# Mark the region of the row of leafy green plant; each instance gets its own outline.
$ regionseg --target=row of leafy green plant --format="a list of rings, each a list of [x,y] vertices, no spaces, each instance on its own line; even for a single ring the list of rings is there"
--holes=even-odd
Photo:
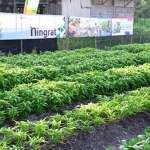
[[[121,45],[117,45],[111,48],[113,49],[110,50],[125,50],[132,53],[135,53],[143,51],[150,51],[150,44],[148,43],[144,43],[146,44],[135,44]]]
[[[42,61],[34,64],[33,67],[22,69],[18,67],[13,69],[3,69],[7,68],[7,64],[0,64],[1,80],[1,84],[4,88],[0,89],[6,89],[12,87],[17,84],[21,84],[14,88],[10,91],[0,92],[0,120],[2,124],[6,119],[15,120],[19,116],[28,116],[31,112],[35,112],[42,113],[46,109],[56,110],[60,107],[63,107],[64,105],[72,102],[72,100],[79,100],[88,97],[92,98],[97,94],[104,94],[108,95],[117,92],[121,92],[125,90],[134,89],[141,86],[149,84],[150,78],[150,68],[149,64],[147,64],[137,67],[134,66],[125,68],[117,69],[112,69],[105,71],[106,70],[113,67],[123,67],[127,65],[136,65],[145,63],[150,61],[149,54],[149,50],[135,54],[131,54],[122,49],[122,51],[102,52],[95,50],[90,49],[95,52],[85,55],[90,58],[85,62],[85,57],[80,57],[72,63],[69,59],[81,55],[70,56],[63,57],[69,60],[64,63],[61,61],[62,53],[60,53],[60,62],[58,64],[61,62],[61,69],[56,66],[46,66],[49,64],[49,60],[46,65],[40,66],[35,66],[39,63],[39,65]],[[46,80],[38,81],[38,79],[42,79],[46,78],[51,80],[55,78],[56,81],[51,81]],[[69,75],[81,72],[80,74],[73,75],[68,77],[62,75]],[[39,55],[33,55],[34,59]],[[91,59],[94,55],[97,58]],[[92,72],[83,73],[82,72],[90,71]],[[31,83],[29,84],[23,84],[21,83]],[[51,56],[54,54],[47,54]],[[67,63],[71,65],[66,66]],[[63,81],[57,81],[58,80],[65,80]],[[19,60],[21,64],[22,60]],[[93,71],[94,70],[100,70],[98,71]],[[15,64],[13,61],[11,63]],[[83,49],[82,51],[84,56]],[[37,60],[41,58],[39,57]],[[44,56],[43,60],[44,63]],[[99,72],[104,71],[106,72]]]
[[[78,62],[85,61],[83,60],[89,59],[94,57],[97,58],[102,57],[100,58],[106,57],[113,56],[115,52],[110,53],[105,51],[101,51],[96,49],[90,48],[84,48],[86,49],[81,49],[73,51],[61,51],[53,53],[51,52],[46,52],[40,55],[38,54],[28,54],[24,55],[22,54],[16,55],[12,57],[8,57],[4,56],[0,57],[0,60],[1,62],[9,64],[9,67],[12,67],[19,66],[23,68],[35,66],[46,66],[48,65],[59,66],[62,64],[64,65],[75,64]]]
[[[37,83],[23,84],[17,86],[10,91],[5,91],[0,93],[0,114],[0,120],[2,124],[6,119],[15,120],[19,116],[28,116],[30,113],[35,112],[41,113],[48,109],[55,111],[57,111],[60,107],[64,107],[65,105],[70,103],[74,100],[81,100],[85,98],[93,98],[96,94],[109,95],[113,93],[117,93],[129,90],[138,88],[142,86],[147,86],[150,82],[150,64],[145,64],[138,67],[132,66],[123,68],[115,69],[117,68],[110,69],[104,72],[99,71],[89,72],[81,74],[78,74],[70,76],[63,76],[62,78],[58,78],[59,81],[39,80]],[[61,82],[60,80],[65,80]]]
[[[82,105],[78,107],[71,111],[65,111],[63,115],[57,114],[39,121],[32,122],[28,121],[27,122],[23,121],[18,121],[14,127],[4,127],[0,129],[0,145],[1,149],[6,150],[10,149],[11,150],[30,149],[35,150],[39,150],[45,147],[54,143],[58,143],[62,141],[69,136],[73,134],[77,130],[88,130],[94,125],[100,125],[106,122],[114,121],[122,118],[128,116],[130,116],[141,111],[150,109],[150,88],[143,88],[132,91],[126,93],[120,94],[116,94],[112,97],[110,97],[99,95],[98,97],[100,101],[94,104],[90,103],[87,105]]]
[[[112,93],[116,92],[120,92],[131,89],[134,89],[140,86],[147,85],[150,83],[150,73],[149,75],[150,64],[146,64],[135,67],[136,66],[128,66],[124,68],[116,68],[110,69],[104,72],[98,71],[88,72],[80,74],[77,74],[69,76],[63,76],[60,78],[57,79],[71,82],[75,82],[80,83],[85,85],[88,96],[94,97],[93,96],[96,94],[100,93],[104,95],[112,94]]]
[[[117,68],[131,65],[135,65],[136,66],[141,64],[148,63],[150,62],[150,51],[148,52],[144,51],[139,53],[134,54],[123,51],[122,52],[116,51],[114,52],[109,52],[112,54],[107,56],[105,52],[105,57],[103,57],[103,52],[101,56],[92,58],[90,58],[90,57],[83,61],[76,63],[76,65],[66,65],[62,64],[61,63],[59,67],[51,66],[52,65],[46,66],[36,66],[25,68],[16,67],[11,69],[7,69],[6,70],[5,65],[1,65],[0,72],[0,89],[3,90],[9,90],[15,86],[16,85],[24,83],[34,83],[42,79],[54,80],[56,78],[64,75],[67,76],[78,73],[83,73],[85,72],[98,70],[99,71],[105,71],[111,68]]]
[[[42,60],[39,55],[35,55],[37,56],[35,58],[30,55],[23,55],[14,56],[17,62],[17,66],[21,63],[27,63],[25,66],[29,68],[24,69],[17,67],[13,67],[5,63],[6,64],[2,63],[0,64],[1,68],[0,67],[1,77],[1,88],[8,89],[6,88],[13,87],[16,82],[16,84],[23,83],[27,83],[31,82],[35,79],[41,79],[43,78],[52,79],[58,75],[51,75],[56,73],[60,74],[63,72],[67,73],[68,74],[64,68],[66,66],[75,61],[76,65],[77,65],[78,60],[80,62],[84,62],[86,59],[89,60],[94,57],[95,59],[102,58],[106,57],[113,56],[116,54],[116,52],[108,53],[93,49],[84,49],[82,50],[76,50],[76,53],[72,52],[70,52],[71,56],[65,55],[64,58],[60,57],[49,57],[49,55],[46,55],[42,56],[43,58]],[[13,66],[16,62],[11,60],[11,58],[7,57],[6,58],[11,61],[10,62]],[[37,65],[34,63],[30,63],[32,64],[29,63],[34,61],[39,61],[39,66],[35,66]],[[52,63],[57,66],[48,65]],[[52,56],[56,53],[50,53]],[[62,54],[68,53],[67,52],[67,51],[64,53],[63,51]],[[27,57],[28,58],[27,60],[23,57]],[[43,63],[43,67],[41,64],[41,61]],[[62,66],[61,71],[60,70],[60,66]],[[68,67],[68,70],[72,68],[70,67]],[[33,67],[28,67],[31,65]],[[53,63],[52,62],[52,61],[56,61]],[[8,68],[10,67],[11,69]],[[19,79],[21,78],[22,80]],[[119,55],[118,52],[117,53]]]
[[[23,54],[16,55],[12,57],[8,57],[2,56],[0,57],[0,61],[4,63],[7,63],[11,66],[9,67],[14,67],[19,66],[24,68],[29,67],[42,65],[43,66],[51,65],[56,66],[60,66],[62,63],[65,67],[65,65],[72,65],[78,63],[83,62],[87,59],[94,58],[100,58],[114,56],[114,53],[116,52],[110,52],[97,50],[93,48],[83,48],[85,49],[81,49],[73,51],[59,51],[55,53],[50,52],[46,52],[40,55],[36,54],[34,54],[28,55],[30,54],[22,55]],[[122,50],[135,53],[136,52],[146,51],[150,51],[150,44],[141,44],[143,45],[137,44],[129,44],[131,45],[121,46],[117,46],[111,49],[114,50]]]

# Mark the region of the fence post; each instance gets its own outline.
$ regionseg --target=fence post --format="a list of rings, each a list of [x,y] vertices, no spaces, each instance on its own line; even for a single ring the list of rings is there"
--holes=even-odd
[[[66,43],[66,38],[62,38],[62,49],[65,50],[66,49],[66,45],[65,47]]]
[[[110,49],[111,47],[111,40],[112,38],[110,36],[109,40],[110,38]]]
[[[20,40],[20,45],[21,53],[23,53],[23,40]]]
[[[140,33],[140,45],[142,42],[142,38]]]
[[[131,45],[133,42],[133,35],[131,35]]]
[[[121,36],[121,46],[123,43],[123,36]]]
[[[95,49],[97,49],[97,39],[95,35]]]
[[[69,37],[67,37],[66,48],[66,50],[69,50]]]

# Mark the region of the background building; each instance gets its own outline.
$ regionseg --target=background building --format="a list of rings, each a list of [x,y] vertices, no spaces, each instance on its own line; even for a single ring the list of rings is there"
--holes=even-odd
[[[38,10],[38,14],[43,14],[60,15],[64,15],[66,18],[70,17],[68,16],[93,17],[134,17],[134,0],[40,0],[40,2]],[[23,13],[24,3],[25,5],[25,0],[0,0],[0,11],[5,12],[11,12]],[[66,20],[66,26],[68,23],[68,19],[67,19]],[[67,30],[66,33],[67,35]]]
[[[39,14],[43,14],[62,15],[68,15],[95,17],[102,17],[102,16],[106,17],[110,16],[121,17],[126,17],[133,16],[134,12],[134,1],[132,0],[40,0],[40,2],[38,12]],[[25,0],[0,0],[0,12],[7,12],[11,13],[15,11],[15,8],[18,13],[23,13],[24,3],[25,5]]]
[[[38,9],[38,14],[62,15],[65,16],[66,26],[66,36],[68,32],[67,27],[68,29],[68,19],[66,19],[70,16],[87,17],[134,17],[134,0],[40,0],[40,3]],[[30,52],[36,47],[38,51],[42,51],[49,50],[53,51],[57,49],[57,39],[46,39],[42,40],[38,39],[40,40],[23,40],[23,47],[22,45],[20,46],[19,40],[13,41],[0,41],[0,50],[5,51],[12,51],[17,53],[20,52],[22,46],[24,51]],[[23,13],[24,8],[25,0],[0,0],[0,12],[15,13]]]

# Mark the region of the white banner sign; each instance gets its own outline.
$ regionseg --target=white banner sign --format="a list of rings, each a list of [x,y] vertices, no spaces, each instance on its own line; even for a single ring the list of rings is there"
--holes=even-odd
[[[11,14],[1,13],[0,16],[0,40],[26,39],[32,39],[51,38],[63,38],[65,35],[65,21],[64,16],[60,16],[44,15],[33,15],[15,14]]]
[[[132,35],[133,33],[133,18],[112,18],[112,36],[119,35]]]

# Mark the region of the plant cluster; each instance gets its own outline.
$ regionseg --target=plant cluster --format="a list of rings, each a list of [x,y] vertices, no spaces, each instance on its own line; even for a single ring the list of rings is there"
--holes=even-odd
[[[150,127],[148,127],[148,128],[144,130],[144,134],[142,135],[138,135],[138,136],[137,138],[133,138],[129,140],[122,140],[122,143],[120,147],[119,148],[119,149],[124,150],[149,150],[150,148]]]
[[[139,87],[148,85],[150,82],[150,73],[149,75],[150,68],[150,64],[146,64],[135,67],[136,66],[129,66],[122,68],[114,68],[103,72],[99,71],[88,72],[80,74],[77,74],[69,76],[63,76],[60,78],[57,79],[71,82],[75,82],[80,83],[85,85],[86,96],[90,97],[94,97],[95,94],[99,94],[108,95],[113,93],[126,91],[130,89],[135,89]]]
[[[140,87],[149,85],[150,81],[150,44],[145,44],[141,45],[135,44],[131,45],[114,47],[112,51],[102,51],[90,48],[72,51],[60,51],[55,53],[45,52],[39,55],[35,53],[30,55],[26,54],[22,54],[10,57],[0,56],[0,124],[3,124],[6,120],[10,120],[16,123],[14,127],[5,127],[0,129],[0,149],[5,150],[36,149],[44,149],[44,147],[53,143],[58,143],[70,135],[71,135],[77,130],[87,130],[95,125],[99,125],[108,121],[113,121],[124,117],[129,116],[141,111],[150,109],[150,88],[142,88]],[[97,104],[90,103],[86,105],[77,106],[73,111],[65,111],[62,115],[58,114],[48,117],[43,120],[32,122],[16,121],[20,116],[25,117],[33,113],[42,113],[47,110],[58,111],[58,109],[63,107],[67,104],[69,104],[76,100],[79,100],[96,97],[100,100]],[[136,90],[123,94],[116,94],[130,90]]]
[[[24,84],[19,85],[10,91],[1,92],[0,97],[1,97],[0,104],[0,109],[1,115],[0,117],[2,118],[0,123],[3,123],[5,119],[15,120],[19,116],[27,117],[31,112],[41,113],[45,112],[46,108],[54,111],[58,110],[59,107],[63,107],[66,104],[71,103],[73,99],[78,99],[83,96],[84,89],[84,85],[74,82],[59,81],[55,82],[56,81],[50,81],[43,79],[36,83]]]
[[[27,54],[25,55],[21,54],[15,55],[12,57],[0,57],[0,61],[4,63],[6,63],[14,67],[18,66],[24,68],[35,66],[45,66],[49,65],[58,66],[61,64],[67,65],[71,63],[75,63],[78,61],[83,60],[83,61],[88,57],[98,57],[102,55],[108,55],[108,53],[102,52],[98,50],[91,48],[85,48],[87,49],[83,49],[72,51],[58,51],[54,53],[50,52],[45,52],[39,55],[37,54]]]
[[[46,62],[46,64],[42,66],[33,65],[32,67],[20,68],[22,67],[6,68],[9,67],[5,64],[0,64],[1,68],[0,69],[0,89],[3,90],[9,90],[15,86],[16,85],[24,83],[34,83],[42,79],[54,80],[57,76],[59,78],[60,76],[65,75],[69,76],[73,74],[86,72],[98,70],[101,71],[106,71],[107,69],[114,68],[118,68],[131,65],[138,65],[150,62],[150,51],[143,51],[135,54],[126,52],[127,51],[117,51],[101,52],[98,50],[93,50],[94,52],[89,51],[89,53],[84,50],[81,50],[82,52],[81,58],[80,57],[72,62],[69,63],[68,61],[60,62],[59,66],[54,63],[51,64],[53,65],[48,65],[49,61],[43,60],[43,63]],[[80,59],[83,58],[82,54],[85,53],[87,58],[84,57],[84,58],[85,59],[81,60]],[[68,55],[68,59],[72,60],[73,55],[69,56]],[[17,62],[19,61],[23,62],[22,61],[18,59]],[[15,64],[13,61],[10,63]],[[66,58],[67,57],[67,56],[63,56]],[[65,64],[68,63],[68,65]]]
[[[112,50],[125,50],[132,53],[137,53],[143,51],[150,51],[150,44],[148,43],[144,43],[146,44],[133,44],[123,45],[119,45],[112,47]]]
[[[99,95],[98,97],[100,101],[96,104],[90,103],[87,105],[82,105],[71,111],[65,111],[63,115],[57,114],[48,118],[38,121],[34,122],[26,121],[17,121],[15,127],[10,128],[4,128],[6,127],[0,129],[0,133],[2,137],[0,141],[0,145],[3,150],[10,149],[16,150],[14,148],[23,149],[42,149],[44,146],[58,143],[67,137],[71,135],[77,130],[88,130],[94,125],[99,125],[104,123],[108,121],[112,121],[120,119],[126,116],[129,116],[142,111],[150,108],[150,97],[149,99],[150,92],[150,88],[142,88],[137,90],[129,92],[125,94],[116,94],[112,97],[108,97]]]
[[[142,86],[147,86],[150,82],[150,64],[146,64],[139,66],[133,66],[122,68],[115,69],[117,68],[110,69],[104,72],[99,71],[89,72],[81,74],[77,74],[70,76],[62,76],[62,78],[59,78],[59,81],[51,81],[44,79],[40,80],[36,83],[24,84],[19,85],[9,91],[1,92],[0,99],[2,100],[3,106],[0,110],[4,114],[0,116],[8,116],[12,120],[16,119],[16,117],[21,115],[28,116],[31,112],[35,112],[42,113],[45,109],[49,109],[57,111],[61,107],[65,106],[66,104],[70,103],[74,100],[80,100],[86,98],[93,98],[97,94],[108,95],[112,95],[113,93],[117,93],[129,90],[138,88]],[[9,110],[9,114],[8,111],[6,111]]]

